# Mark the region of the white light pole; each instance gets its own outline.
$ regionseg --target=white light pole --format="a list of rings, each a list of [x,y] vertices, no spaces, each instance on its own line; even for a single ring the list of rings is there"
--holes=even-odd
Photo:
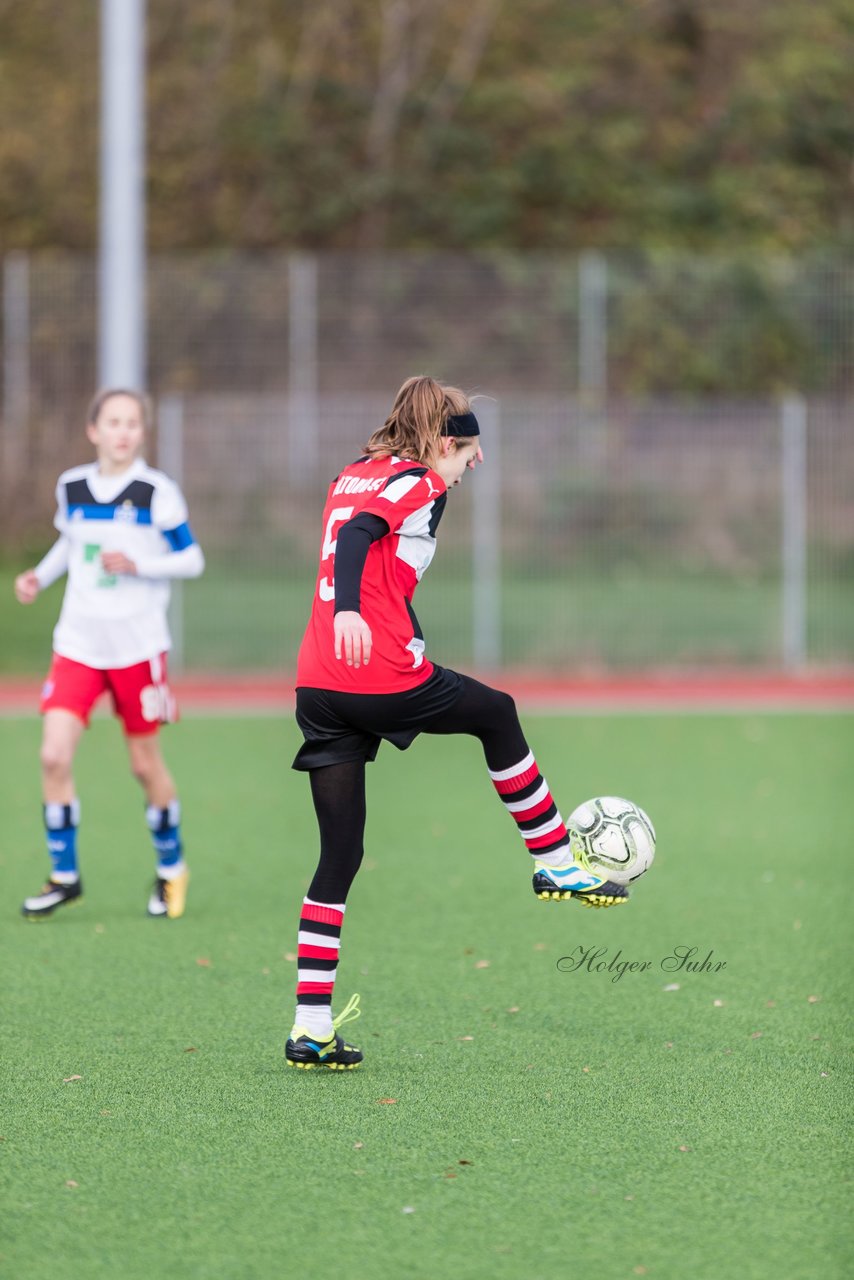
[[[144,389],[146,369],[145,330],[145,192],[144,188],[145,80],[145,0],[101,0],[101,105],[98,384]]]

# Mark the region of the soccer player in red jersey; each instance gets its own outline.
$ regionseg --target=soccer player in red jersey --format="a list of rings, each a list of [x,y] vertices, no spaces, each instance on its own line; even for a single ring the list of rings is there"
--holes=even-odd
[[[430,661],[412,604],[414,592],[435,551],[436,533],[450,490],[483,460],[478,422],[465,393],[428,377],[413,377],[401,386],[385,424],[372,435],[361,458],[344,469],[330,487],[324,512],[319,569],[312,611],[298,658],[296,718],[305,739],[293,767],[308,772],[320,835],[320,860],[303,904],[299,926],[297,1007],[284,1055],[290,1067],[356,1068],[363,1055],[338,1034],[338,1027],[358,1016],[358,996],[333,1020],[331,1007],[347,894],[362,860],[365,819],[365,763],[374,760],[383,738],[403,750],[421,733],[474,735],[480,740],[491,779],[533,858],[533,888],[539,898],[576,898],[587,906],[608,907],[627,900],[627,889],[603,879],[573,857],[565,825],[524,736],[511,696]]]
[[[156,855],[156,877],[147,908],[149,916],[174,918],[183,915],[188,879],[180,831],[180,803],[158,743],[158,726],[177,718],[175,701],[167,682],[166,653],[171,645],[166,615],[170,579],[197,577],[205,562],[187,521],[187,507],[178,485],[140,457],[149,416],[147,399],[133,391],[109,389],[95,396],[87,417],[87,437],[96,450],[96,461],[64,472],[57,483],[56,542],[39,564],[16,577],[17,600],[27,605],[63,574],[67,574],[66,592],[53,638],[53,661],[42,691],[43,729],[41,759],[45,827],[52,871],[41,892],[25,900],[21,912],[29,919],[46,918],[83,895],[76,848],[80,811],[72,771],[76,750],[95,701],[107,691],[123,724],[132,771],[146,795],[146,817]]]

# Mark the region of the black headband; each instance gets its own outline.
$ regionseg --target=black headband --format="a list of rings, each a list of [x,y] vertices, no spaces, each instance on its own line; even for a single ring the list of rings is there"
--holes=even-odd
[[[478,421],[474,413],[469,412],[464,414],[450,415],[442,428],[442,435],[457,437],[474,437],[480,434]]]

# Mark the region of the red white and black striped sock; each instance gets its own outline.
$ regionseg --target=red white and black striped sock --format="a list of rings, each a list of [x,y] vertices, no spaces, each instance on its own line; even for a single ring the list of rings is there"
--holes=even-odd
[[[529,851],[534,858],[550,866],[564,865],[572,859],[567,831],[545,779],[541,775],[532,753],[528,752],[524,758],[510,768],[498,771],[489,770],[491,780],[505,806],[511,814]]]
[[[297,1002],[294,1025],[323,1041],[329,1040],[333,1034],[331,1006],[336,975],[345,904],[322,904],[305,897],[303,904],[299,926],[297,960],[298,967]]]

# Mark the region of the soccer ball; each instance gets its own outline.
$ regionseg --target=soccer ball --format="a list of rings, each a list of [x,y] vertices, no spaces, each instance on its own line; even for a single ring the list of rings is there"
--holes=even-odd
[[[570,815],[566,823],[574,856],[583,861],[595,872],[620,885],[626,885],[638,879],[651,865],[654,859],[656,839],[654,828],[647,814],[633,802],[619,797],[606,796],[592,799],[578,806]]]

